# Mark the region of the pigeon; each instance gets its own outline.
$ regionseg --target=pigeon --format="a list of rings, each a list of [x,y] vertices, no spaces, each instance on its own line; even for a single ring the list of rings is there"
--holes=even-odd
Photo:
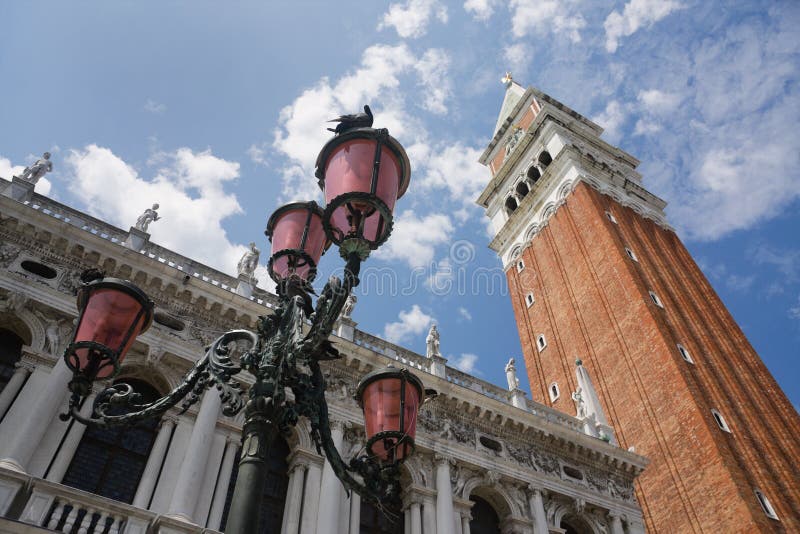
[[[363,113],[341,115],[341,116],[327,122],[339,122],[335,129],[328,128],[328,130],[338,135],[350,129],[364,127],[371,127],[373,123],[373,115],[368,105],[365,105]]]

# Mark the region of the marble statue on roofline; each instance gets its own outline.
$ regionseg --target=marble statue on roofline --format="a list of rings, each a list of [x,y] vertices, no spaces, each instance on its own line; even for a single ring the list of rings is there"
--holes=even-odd
[[[513,391],[519,388],[519,380],[516,375],[515,360],[512,356],[509,360],[505,367],[506,376],[508,384],[509,391]]]
[[[34,164],[25,168],[22,173],[18,178],[35,185],[40,179],[53,170],[53,165],[50,159],[51,154],[48,152],[44,152],[41,158],[37,160]]]
[[[347,298],[340,314],[341,318],[346,319],[351,319],[351,315],[357,302],[357,298],[354,294],[350,293]]]
[[[254,242],[251,242],[248,249],[240,259],[237,266],[238,276],[244,276],[251,280],[254,279],[254,273],[256,268],[257,268],[260,255],[260,251]]]
[[[147,208],[138,218],[135,224],[135,228],[143,232],[147,232],[149,224],[160,219],[158,215],[157,210],[160,204],[156,203],[151,208]]]
[[[426,357],[430,358],[434,356],[438,356],[441,357],[440,348],[440,335],[438,330],[436,324],[432,324],[426,339]]]

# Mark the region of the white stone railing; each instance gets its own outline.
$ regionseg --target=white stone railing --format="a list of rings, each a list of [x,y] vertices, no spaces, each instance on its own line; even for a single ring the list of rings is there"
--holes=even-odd
[[[159,514],[77,489],[5,469],[0,468],[0,516],[17,522],[18,528],[8,531],[14,533],[30,532],[22,524],[31,525],[52,531],[68,534],[145,534],[151,532],[159,532],[175,534],[203,532],[212,533],[217,531],[163,518]]]
[[[421,355],[360,330],[356,330],[354,334],[354,343],[357,345],[392,359],[409,367],[429,372],[430,363],[428,359]]]

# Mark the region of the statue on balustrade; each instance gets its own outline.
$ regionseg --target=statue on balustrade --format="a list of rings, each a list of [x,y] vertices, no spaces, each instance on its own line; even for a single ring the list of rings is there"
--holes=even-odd
[[[505,367],[506,377],[507,377],[508,387],[509,391],[513,391],[519,388],[519,380],[516,375],[515,360],[512,356],[509,360]]]
[[[260,251],[252,241],[249,245],[249,250],[245,252],[239,261],[237,267],[238,275],[247,277],[250,281],[255,279],[254,274],[256,268],[257,268],[260,255]]]
[[[147,232],[149,224],[160,219],[158,215],[157,210],[159,208],[159,204],[155,203],[151,208],[147,208],[138,218],[135,224],[135,228],[143,232]]]
[[[18,178],[35,185],[40,179],[53,170],[53,165],[50,160],[51,154],[45,151],[41,158],[36,161],[33,165],[26,167]]]
[[[440,348],[440,335],[437,329],[436,324],[433,324],[430,329],[426,339],[426,355],[429,359],[434,356],[438,356],[441,357]]]

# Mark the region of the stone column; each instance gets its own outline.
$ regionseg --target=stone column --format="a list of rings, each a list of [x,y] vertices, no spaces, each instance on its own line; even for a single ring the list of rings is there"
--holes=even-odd
[[[12,402],[24,385],[25,381],[32,371],[32,367],[29,364],[17,363],[15,372],[0,394],[0,420],[10,407]]]
[[[226,437],[224,433],[216,431],[213,435],[211,446],[209,451],[204,475],[201,483],[199,495],[194,511],[193,516],[196,523],[201,526],[207,526],[211,507],[224,453],[226,446]]]
[[[612,510],[608,514],[610,521],[610,534],[624,534],[620,513]]]
[[[304,480],[306,471],[308,466],[304,463],[296,461],[291,468],[283,519],[282,534],[298,534],[300,523],[300,514],[302,505]]]
[[[339,515],[342,487],[341,483],[335,474],[329,463],[325,461],[322,476],[321,495],[319,503],[318,525],[317,534],[330,534],[331,529],[335,529],[339,523]],[[341,448],[343,436],[344,426],[341,421],[331,421],[331,433],[333,442],[337,450]]]
[[[138,485],[137,490],[132,505],[143,509],[147,509],[155,487],[161,467],[167,452],[167,448],[174,428],[176,424],[176,419],[174,416],[165,414],[160,421],[160,428],[150,452],[144,471]]]
[[[352,492],[351,496],[350,505],[350,525],[348,534],[360,534],[360,506],[361,498],[359,494]]]
[[[350,516],[350,500],[354,492],[350,492],[348,497],[347,491],[340,491],[341,499],[340,505],[339,524],[337,532],[341,534],[349,532]]]
[[[25,472],[28,463],[45,433],[49,427],[49,423],[59,410],[67,408],[62,405],[63,393],[67,391],[67,384],[73,375],[62,359],[59,359],[50,371],[40,366],[36,368],[11,407],[0,425],[0,436],[4,437],[0,451],[0,465],[17,471]]]
[[[56,454],[52,464],[46,475],[46,480],[58,483],[61,482],[72,460],[87,426],[77,421],[73,421],[64,440]],[[80,411],[81,416],[88,418],[91,416],[96,393],[92,392],[86,399]]]
[[[404,534],[411,534],[411,521],[410,514],[411,516],[410,510],[411,509],[407,508],[403,510],[404,520]]]
[[[549,532],[544,506],[542,490],[533,486],[529,486],[529,501],[530,511],[533,519],[534,527],[534,534],[548,534]]]
[[[452,496],[452,490],[450,480],[450,463],[452,460],[446,457],[437,455],[436,460],[436,488],[437,492],[436,507],[436,534],[455,534],[453,501]]]
[[[424,533],[427,534],[436,532],[436,510],[433,498],[429,496],[425,496],[423,499],[423,505],[422,509],[423,513],[423,525]]]
[[[462,526],[462,534],[470,534],[470,523],[471,515],[469,511],[465,511],[461,516]]]
[[[216,485],[213,499],[207,523],[208,528],[219,530],[231,476],[238,448],[239,442],[237,437],[228,436],[222,461]]]
[[[411,534],[422,534],[421,511],[421,506],[419,502],[416,501],[411,503],[410,510],[410,530]]]
[[[320,494],[320,486],[322,475],[322,466],[321,462],[311,462],[308,467],[304,492],[300,534],[316,534],[317,530],[317,521],[319,508]]]
[[[460,511],[456,511],[458,512],[454,512],[454,526],[455,534],[463,534],[462,526],[462,522],[461,518],[462,516]]]
[[[219,413],[221,402],[218,392],[214,389],[210,389],[204,394],[177,478],[168,510],[167,515],[190,522],[194,522],[193,516],[201,487]]]

